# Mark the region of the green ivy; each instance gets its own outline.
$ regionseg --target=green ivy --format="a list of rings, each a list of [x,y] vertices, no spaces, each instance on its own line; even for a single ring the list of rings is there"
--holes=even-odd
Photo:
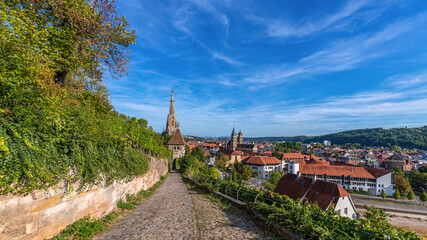
[[[12,11],[2,2],[0,6],[0,21],[10,24],[0,24],[0,83],[0,195],[8,193],[19,194],[28,194],[37,189],[46,189],[65,181],[71,186],[76,182],[80,183],[79,190],[101,182],[111,183],[117,180],[130,180],[136,176],[140,176],[148,171],[148,155],[170,158],[171,154],[164,142],[164,137],[152,130],[147,121],[117,113],[109,102],[108,95],[102,85],[94,87],[75,79],[71,84],[62,86],[54,82],[55,69],[51,58],[42,51],[37,51],[30,47],[29,43],[16,32],[22,24],[28,24],[27,14],[19,12],[19,8]]]

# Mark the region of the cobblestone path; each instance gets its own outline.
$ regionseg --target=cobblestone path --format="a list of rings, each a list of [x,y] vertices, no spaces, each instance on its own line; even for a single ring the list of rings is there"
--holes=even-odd
[[[117,225],[113,226],[111,230],[103,235],[95,239],[118,239],[122,240],[133,239],[197,239],[197,233],[195,217],[190,196],[182,179],[179,173],[171,173],[165,181],[156,191],[151,197],[144,201],[129,215],[123,218]]]
[[[95,238],[98,239],[186,239],[269,239],[261,234],[262,230],[247,221],[243,218],[237,215],[224,212],[217,203],[213,202],[197,190],[187,189],[179,173],[171,173],[164,183],[155,192],[150,198],[144,201],[129,215],[120,220],[118,224],[112,227],[109,232]]]

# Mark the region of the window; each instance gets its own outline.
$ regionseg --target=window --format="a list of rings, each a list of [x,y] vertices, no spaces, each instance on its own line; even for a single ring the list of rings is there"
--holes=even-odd
[[[337,210],[339,216],[340,214],[341,216],[341,212],[340,209]]]
[[[348,213],[348,208],[344,208],[344,215],[347,215]]]

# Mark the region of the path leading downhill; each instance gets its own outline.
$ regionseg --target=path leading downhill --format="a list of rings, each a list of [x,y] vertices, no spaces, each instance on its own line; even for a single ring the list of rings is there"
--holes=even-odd
[[[165,181],[150,198],[146,200],[140,205],[129,215],[124,218],[116,225],[112,227],[112,230],[96,238],[97,239],[197,239],[197,231],[194,211],[192,207],[191,199],[186,187],[181,177],[178,173],[171,173]]]
[[[144,201],[129,215],[121,219],[119,223],[111,228],[111,230],[95,238],[100,239],[269,239],[263,235],[261,229],[239,216],[222,211],[219,205],[211,201],[203,194],[191,189],[188,190],[179,173],[171,173],[164,183],[155,192],[150,198]]]

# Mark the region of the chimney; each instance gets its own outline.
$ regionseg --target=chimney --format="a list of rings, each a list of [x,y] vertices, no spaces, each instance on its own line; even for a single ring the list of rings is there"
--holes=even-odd
[[[298,170],[297,175],[297,180],[299,180],[301,176],[301,174]]]

